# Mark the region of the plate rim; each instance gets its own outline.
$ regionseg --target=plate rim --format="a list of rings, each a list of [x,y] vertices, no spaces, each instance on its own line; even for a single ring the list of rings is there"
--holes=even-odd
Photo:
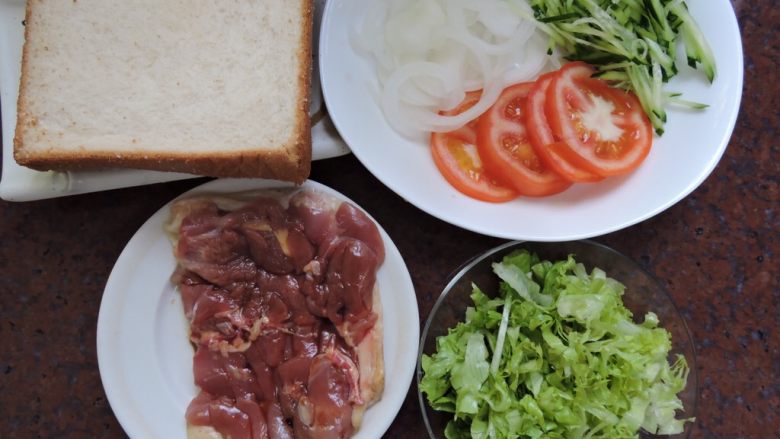
[[[736,46],[737,59],[729,63],[737,65],[734,87],[739,90],[733,104],[720,122],[725,122],[726,128],[722,137],[718,141],[718,146],[697,175],[679,189],[675,195],[642,213],[621,221],[592,228],[586,231],[566,233],[543,233],[529,234],[522,231],[516,233],[491,230],[489,224],[475,224],[440,208],[430,208],[425,197],[419,194],[400,191],[398,182],[376,170],[381,167],[368,159],[360,147],[356,148],[350,144],[351,129],[343,129],[349,126],[347,114],[338,114],[332,110],[338,106],[332,104],[339,99],[332,96],[331,75],[337,75],[324,66],[330,53],[327,44],[333,31],[338,33],[338,29],[332,30],[331,19],[337,6],[344,9],[344,0],[329,0],[323,13],[319,52],[319,66],[323,96],[326,104],[330,110],[331,120],[354,155],[380,182],[416,207],[441,220],[467,230],[489,236],[511,240],[550,242],[572,241],[593,238],[628,228],[662,213],[684,199],[700,186],[710,176],[725,153],[734,131],[741,107],[744,82],[744,53],[741,32],[733,5],[727,0],[720,0],[720,5],[728,11],[720,16],[721,23],[727,28],[727,32],[734,32],[739,42]],[[355,56],[360,56],[352,49]],[[467,197],[459,193],[459,197]]]
[[[127,295],[121,292],[136,272],[134,259],[148,251],[159,238],[166,239],[161,224],[172,203],[178,200],[203,193],[209,194],[238,192],[252,189],[297,187],[317,190],[333,195],[358,207],[377,225],[388,255],[393,254],[399,270],[403,275],[398,281],[402,283],[406,299],[398,302],[403,313],[411,313],[411,327],[405,326],[406,335],[411,344],[407,352],[397,352],[403,361],[399,361],[395,368],[397,380],[392,386],[394,390],[388,393],[388,369],[385,368],[385,386],[382,398],[391,398],[388,406],[382,411],[376,426],[370,430],[381,435],[388,429],[401,409],[413,382],[419,332],[419,308],[412,278],[405,261],[394,241],[375,218],[347,196],[324,184],[309,179],[299,187],[284,181],[261,179],[217,179],[205,183],[186,191],[169,201],[149,217],[130,238],[115,262],[104,289],[98,314],[96,334],[96,348],[99,374],[104,392],[114,415],[126,434],[132,437],[147,437],[149,432],[155,433],[148,423],[139,422],[137,406],[123,402],[122,397],[132,394],[122,389],[128,385],[122,377],[124,370],[116,364],[120,359],[112,355],[115,351],[113,334],[118,328],[108,320],[122,312],[117,309],[126,301]],[[363,424],[356,434],[367,429]],[[383,346],[387,345],[386,331]],[[387,328],[387,319],[382,325]],[[398,295],[399,291],[394,290],[393,294]]]

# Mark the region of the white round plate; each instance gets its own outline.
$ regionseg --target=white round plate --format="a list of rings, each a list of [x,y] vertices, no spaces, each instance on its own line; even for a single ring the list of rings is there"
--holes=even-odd
[[[153,215],[136,233],[118,258],[106,285],[99,314],[97,332],[97,352],[102,383],[114,413],[127,434],[132,438],[186,439],[185,411],[192,398],[197,394],[192,371],[193,350],[188,340],[188,324],[184,316],[180,296],[169,280],[176,264],[172,252],[172,247],[162,228],[170,207],[170,202]],[[366,411],[361,428],[354,437],[358,439],[378,438],[387,430],[403,403],[413,376],[419,339],[419,321],[417,303],[411,278],[398,249],[380,225],[380,231],[386,250],[386,259],[378,271],[377,280],[382,302],[384,326],[385,389],[380,401]],[[229,193],[261,188],[288,187],[286,183],[264,180],[214,180],[184,194],[179,198],[201,193]],[[308,181],[302,187],[321,191],[346,201],[351,201],[337,192],[316,182]]]
[[[685,99],[706,103],[711,106],[703,111],[691,111],[669,108],[665,134],[655,139],[650,155],[638,170],[627,176],[609,179],[597,184],[577,184],[559,195],[539,199],[521,198],[501,205],[481,202],[458,193],[441,176],[432,161],[426,139],[408,139],[397,134],[387,123],[374,98],[378,85],[372,64],[354,51],[349,36],[365,9],[378,0],[329,0],[324,14],[320,39],[320,71],[325,100],[334,124],[357,158],[384,184],[417,207],[445,221],[482,234],[512,239],[540,241],[563,241],[593,237],[627,227],[660,213],[693,191],[711,172],[724,152],[735,124],[740,102],[743,77],[743,61],[740,34],[731,4],[728,0],[687,0],[689,9],[701,28],[714,52],[718,71],[714,84],[709,84],[704,75],[685,66],[664,89],[682,92]]]

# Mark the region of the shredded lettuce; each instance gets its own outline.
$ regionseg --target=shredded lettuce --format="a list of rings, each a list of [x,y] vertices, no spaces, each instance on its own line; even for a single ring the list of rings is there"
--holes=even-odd
[[[572,257],[558,262],[543,261],[527,251],[518,251],[492,266],[501,281],[498,294],[491,298],[474,284],[471,297],[475,305],[466,311],[466,319],[436,341],[437,352],[422,357],[423,377],[419,385],[432,408],[454,414],[444,433],[448,439],[471,438],[637,438],[640,428],[652,434],[675,434],[683,431],[685,423],[694,419],[676,419],[683,406],[677,394],[685,388],[689,369],[684,357],[678,355],[670,364],[671,334],[661,327],[657,314],[647,313],[641,323],[635,323],[632,314],[622,303],[624,286],[597,268],[590,273]]]

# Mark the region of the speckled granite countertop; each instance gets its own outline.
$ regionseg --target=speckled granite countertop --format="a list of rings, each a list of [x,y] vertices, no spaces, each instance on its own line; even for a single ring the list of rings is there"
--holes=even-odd
[[[699,411],[692,438],[780,438],[780,201],[779,99],[780,15],[774,1],[733,1],[742,30],[745,52],[745,83],[742,107],[733,138],[719,166],[697,191],[659,216],[628,229],[595,239],[633,258],[663,282],[687,320],[696,343],[700,386]],[[0,203],[0,438],[125,437],[106,400],[98,372],[95,344],[97,315],[103,288],[114,262],[130,237],[149,216],[173,197],[203,181],[195,180],[22,204]],[[417,292],[421,320],[425,319],[451,271],[473,255],[501,242],[445,224],[406,203],[370,175],[352,155],[314,163],[312,178],[346,194],[372,214],[393,238],[409,266]],[[392,438],[421,438],[425,436],[413,385],[402,409],[386,436]]]

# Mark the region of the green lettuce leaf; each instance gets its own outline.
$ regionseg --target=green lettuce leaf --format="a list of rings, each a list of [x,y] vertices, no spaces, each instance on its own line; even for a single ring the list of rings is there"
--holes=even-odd
[[[678,419],[677,415],[683,408],[677,394],[685,388],[689,369],[683,357],[679,356],[670,365],[671,335],[661,327],[657,314],[647,313],[641,323],[636,323],[631,312],[621,303],[625,287],[598,268],[590,273],[571,256],[562,262],[540,261],[537,256],[523,250],[507,256],[492,268],[502,282],[494,298],[473,285],[472,299],[475,305],[467,310],[465,320],[437,340],[435,354],[422,357],[423,376],[419,385],[432,408],[454,414],[444,433],[447,438],[636,438],[640,429],[656,434],[680,433],[691,419]]]

